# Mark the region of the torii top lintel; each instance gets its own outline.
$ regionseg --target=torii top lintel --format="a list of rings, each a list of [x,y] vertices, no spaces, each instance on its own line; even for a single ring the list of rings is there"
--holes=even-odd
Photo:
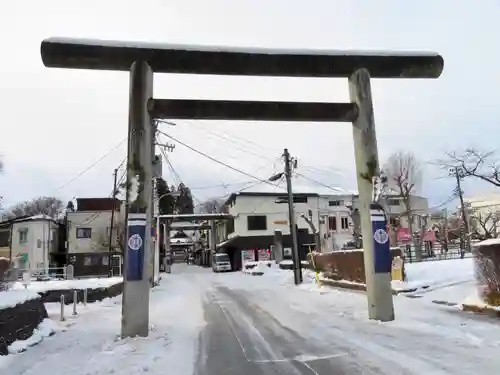
[[[62,38],[48,38],[41,42],[41,56],[45,67],[61,68],[128,71],[134,61],[146,61],[156,73],[165,73],[223,75],[264,76],[337,78],[348,77],[359,68],[367,68],[372,78],[438,78],[443,70],[444,60],[439,54],[431,52],[382,52],[323,50],[292,50],[253,48],[243,48],[146,43]]]

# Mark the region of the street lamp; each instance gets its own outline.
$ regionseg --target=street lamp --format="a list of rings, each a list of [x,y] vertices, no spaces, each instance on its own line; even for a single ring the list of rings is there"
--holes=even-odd
[[[155,283],[156,275],[159,275],[159,265],[160,243],[160,200],[166,196],[177,197],[181,194],[178,192],[169,192],[164,194],[163,194],[156,198],[156,202],[155,206],[156,212],[156,233],[155,248],[153,266],[153,283]],[[165,232],[164,236],[167,234]],[[165,240],[168,241],[168,239]]]

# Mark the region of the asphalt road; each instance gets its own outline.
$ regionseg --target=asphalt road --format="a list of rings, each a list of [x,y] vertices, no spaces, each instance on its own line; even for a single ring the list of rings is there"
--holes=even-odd
[[[347,352],[348,348],[339,346],[333,348],[309,337],[302,337],[295,331],[283,325],[274,317],[249,298],[255,294],[240,290],[235,291],[219,285],[207,297],[205,303],[205,318],[208,324],[201,335],[198,347],[198,356],[195,375],[269,375],[273,374],[312,375],[346,375],[367,374],[365,365],[359,366]],[[296,319],[309,319],[305,313]],[[373,370],[370,374],[384,374],[384,372]]]
[[[498,321],[486,320],[435,304],[402,297],[396,298],[397,320],[388,324],[366,320],[366,298],[363,293],[335,291],[329,296],[287,285],[275,285],[272,279],[232,274],[218,275],[204,273],[199,275],[190,274],[190,281],[204,287],[204,312],[206,324],[198,340],[194,375],[267,375],[276,374],[299,375],[365,375],[369,374],[400,375],[488,374],[498,372],[500,361],[495,354],[500,350],[500,325]]]

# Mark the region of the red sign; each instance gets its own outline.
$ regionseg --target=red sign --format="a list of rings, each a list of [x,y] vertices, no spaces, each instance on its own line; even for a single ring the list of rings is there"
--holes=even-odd
[[[399,228],[397,231],[397,241],[400,242],[406,242],[411,240],[411,236],[409,231],[408,228]]]
[[[436,236],[434,231],[430,230],[431,231],[426,231],[424,235],[423,240],[426,241],[435,242],[436,240]]]

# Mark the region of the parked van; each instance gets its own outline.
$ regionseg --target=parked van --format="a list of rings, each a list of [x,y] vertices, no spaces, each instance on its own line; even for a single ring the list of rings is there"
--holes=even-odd
[[[232,269],[230,259],[227,253],[217,253],[213,255],[212,264],[212,268],[214,272],[229,271],[233,270]]]

